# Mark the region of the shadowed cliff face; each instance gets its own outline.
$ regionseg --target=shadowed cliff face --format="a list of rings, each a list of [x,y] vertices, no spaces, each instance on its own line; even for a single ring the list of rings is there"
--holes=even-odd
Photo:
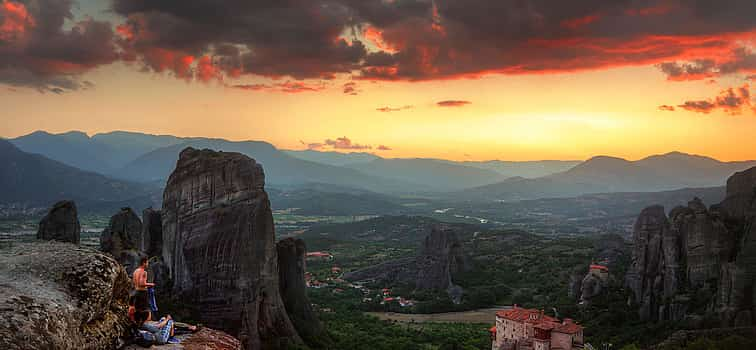
[[[77,208],[73,201],[60,201],[54,205],[40,222],[37,234],[37,239],[48,240],[53,240],[78,244],[80,243],[80,224],[78,219]]]
[[[633,263],[626,277],[626,284],[633,292],[634,301],[638,304],[641,318],[645,320],[683,320],[690,312],[699,315],[712,312],[718,315],[724,326],[741,326],[753,324],[756,313],[754,309],[756,278],[756,167],[730,176],[727,183],[727,196],[722,203],[708,208],[697,197],[685,206],[676,207],[671,211],[668,219],[663,207],[655,206],[644,209],[636,222],[634,233]],[[708,294],[708,306],[693,305],[689,302],[695,295],[699,299]]]
[[[164,193],[162,216],[163,226],[163,241],[162,256],[170,271],[173,282],[173,293],[188,304],[196,307],[203,322],[210,326],[238,334],[247,349],[279,349],[292,342],[300,342],[300,338],[288,316],[279,289],[279,275],[272,214],[267,194],[264,190],[264,174],[261,166],[245,155],[188,148],[181,152],[176,168],[170,177]]]

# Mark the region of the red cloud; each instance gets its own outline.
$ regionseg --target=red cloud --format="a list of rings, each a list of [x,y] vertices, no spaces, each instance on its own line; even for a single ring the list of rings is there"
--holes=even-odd
[[[345,136],[334,139],[327,139],[322,142],[316,142],[308,143],[301,140],[300,141],[301,144],[305,145],[308,149],[313,150],[334,149],[335,150],[368,150],[373,148],[372,146],[363,144],[355,143],[349,138]],[[390,148],[384,145],[379,145],[376,149],[381,151],[390,150]]]
[[[392,148],[384,145],[379,145],[376,149],[380,151],[388,151],[392,150]]]
[[[470,101],[460,100],[446,100],[444,101],[440,101],[435,104],[440,107],[460,107],[471,104],[471,102]]]
[[[348,82],[342,85],[344,94],[353,95],[357,95],[359,94],[359,90],[357,88],[357,84],[354,82]]]
[[[738,88],[729,88],[720,92],[720,93],[715,99],[687,101],[677,107],[690,111],[707,114],[717,109],[721,109],[727,113],[733,115],[741,114],[744,109],[752,108],[751,97],[748,83]]]
[[[35,22],[27,10],[24,4],[20,3],[4,0],[0,5],[0,19],[3,19],[0,23],[0,41],[13,41],[21,39],[27,31],[27,28],[34,26]]]
[[[658,108],[659,110],[664,111],[675,111],[675,107],[670,105],[660,105]]]

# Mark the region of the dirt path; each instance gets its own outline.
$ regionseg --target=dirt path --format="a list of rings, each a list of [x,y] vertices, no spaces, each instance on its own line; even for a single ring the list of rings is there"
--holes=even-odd
[[[455,312],[431,314],[406,314],[390,312],[368,312],[365,314],[375,316],[382,320],[388,320],[409,323],[414,322],[418,323],[427,322],[471,323],[489,323],[493,324],[495,321],[495,315],[497,311],[503,310],[511,308],[510,306],[501,306],[492,308],[482,309],[460,312]]]

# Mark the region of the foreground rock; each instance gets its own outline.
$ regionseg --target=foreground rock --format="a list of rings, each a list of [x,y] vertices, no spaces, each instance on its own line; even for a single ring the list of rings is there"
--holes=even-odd
[[[153,346],[152,349],[171,350],[242,350],[241,342],[237,339],[223,332],[205,328],[194,334],[176,336],[181,342],[177,344],[169,344],[158,346]],[[145,348],[135,345],[128,345],[121,350],[142,350]]]
[[[103,230],[100,240],[100,247],[102,251],[110,254],[125,267],[130,276],[138,266],[141,255],[139,248],[142,233],[142,221],[131,208],[122,208],[119,212],[112,216],[107,227]]]
[[[39,224],[37,235],[37,239],[46,240],[54,240],[62,242],[68,242],[76,244],[80,244],[80,224],[78,218],[76,204],[72,201],[60,201],[53,206],[49,211],[47,215],[43,217]]]
[[[748,326],[754,323],[756,295],[755,291],[756,281],[756,167],[734,175],[727,181],[727,196],[722,203],[707,209],[700,199],[696,198],[687,205],[674,208],[668,218],[661,206],[647,207],[637,219],[634,231],[633,263],[626,277],[626,284],[632,290],[634,302],[639,306],[639,312],[642,320],[681,320],[690,317],[697,319],[710,314],[718,317],[723,326]]]
[[[169,178],[164,194],[162,215],[163,227],[163,243],[162,256],[171,274],[173,296],[202,311],[198,314],[204,324],[238,335],[245,349],[283,349],[289,344],[302,342],[286,311],[279,287],[279,274],[272,213],[267,194],[264,190],[264,176],[262,167],[253,160],[241,154],[187,148],[181,152],[176,168]]]
[[[119,338],[124,334],[129,326],[127,308],[129,281],[123,268],[111,257],[86,248],[81,248],[69,243],[39,242],[29,243],[15,243],[9,248],[0,249],[0,349],[113,349],[117,347]]]
[[[469,270],[469,266],[456,233],[451,227],[441,224],[433,226],[423,242],[415,258],[400,259],[364,269],[344,274],[344,279],[352,281],[381,281],[386,283],[413,284],[417,290],[446,290],[455,303],[461,302],[462,289],[452,282],[451,273]]]

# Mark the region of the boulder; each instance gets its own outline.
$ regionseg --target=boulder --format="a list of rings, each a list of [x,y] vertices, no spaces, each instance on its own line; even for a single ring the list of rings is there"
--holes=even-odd
[[[72,201],[61,201],[54,204],[47,214],[42,219],[39,224],[37,235],[37,239],[48,240],[53,240],[78,244],[80,243],[80,224],[78,218],[76,204]]]
[[[119,212],[112,216],[107,227],[104,229],[100,238],[100,249],[110,254],[126,268],[128,274],[131,275],[138,266],[142,255],[139,249],[140,236],[142,235],[142,222],[136,214],[131,208],[122,208]]]
[[[12,247],[0,249],[0,349],[16,350],[27,349],[115,349],[119,344],[119,340],[131,325],[127,315],[129,281],[125,271],[119,263],[107,255],[68,243],[50,242],[35,242],[31,243],[14,243]]]
[[[262,167],[252,159],[239,153],[219,152],[186,148],[180,154],[175,170],[171,174],[164,192],[162,216],[163,230],[162,256],[171,274],[173,296],[202,311],[198,315],[203,323],[239,336],[245,349],[281,349],[293,343],[302,342],[288,315],[280,293],[278,263],[272,213],[268,196],[264,189],[265,180]]]
[[[304,275],[306,270],[306,247],[303,239],[287,238],[276,243],[278,258],[280,291],[286,310],[298,333],[308,344],[324,342],[326,336],[322,325],[317,318],[306,293],[306,284]]]

